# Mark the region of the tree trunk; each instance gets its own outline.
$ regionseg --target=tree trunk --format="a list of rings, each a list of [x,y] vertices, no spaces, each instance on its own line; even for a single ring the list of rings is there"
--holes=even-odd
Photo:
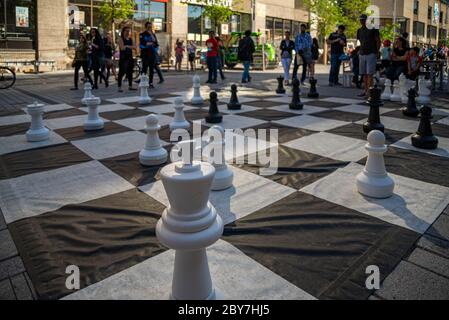
[[[324,51],[323,56],[324,54],[324,65],[327,65],[328,63],[328,45],[326,40],[325,38],[324,44],[324,48],[323,46]]]

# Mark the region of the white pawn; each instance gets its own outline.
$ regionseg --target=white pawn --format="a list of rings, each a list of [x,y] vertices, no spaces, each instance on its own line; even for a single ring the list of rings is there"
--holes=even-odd
[[[202,98],[200,89],[201,87],[200,81],[201,81],[199,76],[197,75],[196,74],[193,78],[193,86],[194,92],[193,96],[191,100],[192,105],[200,105],[204,103],[204,99]]]
[[[183,103],[183,99],[178,97],[179,98],[176,98],[174,102],[175,104],[174,109],[175,107],[175,114],[173,122],[170,125],[170,130],[173,131],[179,129],[186,129],[186,130],[190,128],[190,123],[185,119],[184,110],[183,112],[184,107]]]
[[[431,84],[430,81],[428,81],[424,79],[420,79],[419,81],[419,85],[418,98],[416,99],[417,103],[425,105],[430,103],[430,98],[431,92],[430,88]]]
[[[375,130],[368,133],[368,143],[365,148],[368,152],[368,159],[365,167],[362,173],[357,176],[357,186],[359,193],[368,197],[382,199],[390,197],[393,195],[395,184],[393,180],[386,171],[384,159],[384,154],[387,150],[387,146],[385,144],[385,136],[381,131]]]
[[[214,300],[220,297],[213,285],[208,262],[206,248],[215,243],[221,236],[223,232],[223,222],[214,207],[209,201],[210,191],[215,173],[214,167],[208,163],[192,161],[191,155],[182,153],[183,161],[168,165],[161,170],[161,178],[169,203],[168,208],[163,212],[162,217],[158,222],[156,228],[156,235],[161,244],[175,251],[175,256],[172,286],[170,298],[176,300]],[[187,141],[179,144],[191,143]]]
[[[407,89],[408,81],[405,75],[403,74],[401,74],[401,75],[399,78],[400,91],[401,99],[401,103],[405,103],[404,104],[408,102],[408,91]]]
[[[208,131],[209,140],[213,139],[208,148],[213,152],[212,158],[210,162],[215,168],[216,172],[212,186],[211,190],[216,191],[224,190],[229,188],[233,186],[233,182],[234,176],[233,171],[229,167],[226,162],[225,155],[225,132],[223,128],[219,126],[214,126]]]
[[[392,93],[392,84],[390,79],[386,79],[385,82],[385,88],[383,93],[381,97],[382,100],[386,101],[390,101]]]
[[[390,98],[390,101],[395,102],[401,102],[402,98],[401,96],[400,87],[398,83],[393,83],[393,93]]]
[[[27,141],[32,142],[36,142],[43,141],[49,139],[50,132],[44,125],[43,120],[44,106],[43,104],[39,104],[35,101],[32,105],[27,105],[27,112],[31,117],[31,125],[29,129],[26,134]]]
[[[168,157],[168,153],[162,146],[160,141],[158,132],[161,128],[158,123],[159,121],[156,115],[150,114],[146,119],[146,125],[147,136],[146,143],[144,149],[140,152],[139,157],[140,163],[145,166],[155,166],[163,164],[167,162]]]
[[[152,100],[148,92],[149,84],[149,80],[147,75],[146,74],[142,74],[140,78],[139,88],[140,90],[139,104],[141,105],[145,105],[150,104]]]
[[[81,102],[82,102],[83,105],[87,105],[87,99],[93,98],[94,96],[92,94],[92,87],[91,83],[87,81],[84,85],[84,96]]]
[[[104,122],[99,116],[99,112],[98,108],[100,101],[97,97],[92,97],[88,99],[86,99],[86,103],[88,108],[88,116],[85,122],[84,123],[84,129],[87,131],[100,130],[104,128]]]

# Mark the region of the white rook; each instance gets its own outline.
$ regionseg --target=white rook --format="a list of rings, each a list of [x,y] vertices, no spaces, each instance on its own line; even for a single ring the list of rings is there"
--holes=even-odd
[[[154,166],[163,164],[167,162],[168,156],[168,152],[162,147],[158,132],[161,129],[157,115],[150,114],[146,119],[146,128],[147,134],[146,143],[144,149],[140,152],[139,157],[140,163],[145,166]]]
[[[200,77],[197,75],[196,74],[193,78],[193,86],[194,92],[191,102],[194,105],[200,105],[204,103],[204,99],[202,98],[200,89],[201,87],[200,81]]]
[[[226,162],[225,155],[225,132],[223,128],[219,126],[213,126],[208,132],[210,140],[214,140],[209,144],[208,148],[213,151],[212,159],[208,162],[212,163],[216,170],[216,172],[212,186],[211,190],[216,191],[224,190],[229,188],[233,186],[233,180],[234,176],[233,172],[229,167]]]
[[[368,157],[366,165],[363,171],[357,177],[357,187],[359,192],[363,195],[373,198],[379,198],[381,199],[391,197],[393,194],[395,184],[393,180],[388,174],[385,167],[384,154],[387,150],[387,146],[385,144],[385,136],[381,131],[373,130],[368,134],[368,143],[365,148],[368,152]]]
[[[98,107],[100,102],[99,98],[95,97],[92,97],[88,99],[87,98],[86,102],[88,109],[88,116],[84,124],[84,129],[87,131],[100,130],[104,128],[104,122],[99,116],[99,112]]]
[[[175,114],[173,122],[170,125],[170,130],[173,131],[179,129],[184,129],[186,130],[190,128],[190,123],[185,119],[184,110],[183,112],[184,107],[182,98],[176,98],[174,104],[175,104],[174,109],[175,107]]]
[[[44,105],[35,102],[31,105],[27,105],[27,112],[31,117],[31,124],[29,129],[26,134],[27,141],[32,142],[36,142],[43,141],[49,139],[49,135],[50,133],[48,129],[44,125],[43,121]]]
[[[183,155],[183,161],[168,165],[161,170],[161,178],[169,201],[169,205],[158,222],[156,229],[157,238],[165,246],[175,250],[175,257],[172,286],[171,299],[180,300],[213,300],[218,297],[213,285],[207,258],[206,248],[215,243],[221,236],[223,232],[223,224],[222,220],[209,200],[210,191],[215,173],[214,167],[207,163],[192,161],[191,155]]]

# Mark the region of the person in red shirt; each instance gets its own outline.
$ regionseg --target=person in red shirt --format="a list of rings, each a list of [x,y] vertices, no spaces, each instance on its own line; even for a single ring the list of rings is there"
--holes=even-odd
[[[408,74],[408,78],[411,80],[415,80],[419,77],[420,71],[423,61],[422,57],[419,54],[420,51],[418,47],[413,47],[415,48],[410,49],[409,53],[407,56]]]
[[[218,42],[215,38],[215,32],[210,30],[209,34],[209,38],[206,42],[207,50],[207,65],[209,72],[208,80],[206,83],[212,84],[216,84],[217,82],[217,62],[219,51],[219,47]]]

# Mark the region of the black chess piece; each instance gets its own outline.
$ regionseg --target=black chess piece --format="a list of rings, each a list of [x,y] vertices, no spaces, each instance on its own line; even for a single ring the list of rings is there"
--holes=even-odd
[[[308,97],[311,98],[319,98],[319,92],[318,94],[316,86],[317,84],[317,80],[312,78],[310,80],[310,90],[308,94]]]
[[[423,106],[420,111],[421,117],[418,130],[416,134],[411,138],[413,147],[414,146],[417,148],[433,150],[438,148],[438,141],[437,137],[433,134],[431,125],[432,113],[432,108],[427,106]]]
[[[370,110],[367,122],[363,126],[363,131],[367,134],[374,130],[378,130],[384,132],[385,129],[383,125],[380,120],[380,115],[379,108],[384,104],[381,98],[381,89],[376,85],[370,89],[370,96],[367,102],[370,106]]]
[[[242,105],[239,102],[237,94],[238,90],[237,89],[237,85],[233,84],[231,87],[231,97],[230,101],[227,106],[229,110],[241,110]]]
[[[286,92],[285,88],[284,87],[284,77],[281,76],[277,78],[278,83],[278,87],[276,91],[277,94],[285,94]]]
[[[419,113],[419,111],[417,107],[416,102],[417,93],[415,89],[413,88],[411,88],[408,92],[408,99],[407,106],[401,109],[403,114],[406,116],[411,117],[418,117]]]
[[[300,98],[300,82],[298,79],[294,79],[292,83],[293,89],[292,88],[293,96],[292,101],[289,105],[289,108],[293,110],[302,110],[304,106]]]
[[[216,92],[211,92],[210,95],[210,103],[209,112],[205,119],[207,123],[213,123],[211,124],[221,123],[223,119],[223,117],[219,111],[218,108],[218,96]]]

